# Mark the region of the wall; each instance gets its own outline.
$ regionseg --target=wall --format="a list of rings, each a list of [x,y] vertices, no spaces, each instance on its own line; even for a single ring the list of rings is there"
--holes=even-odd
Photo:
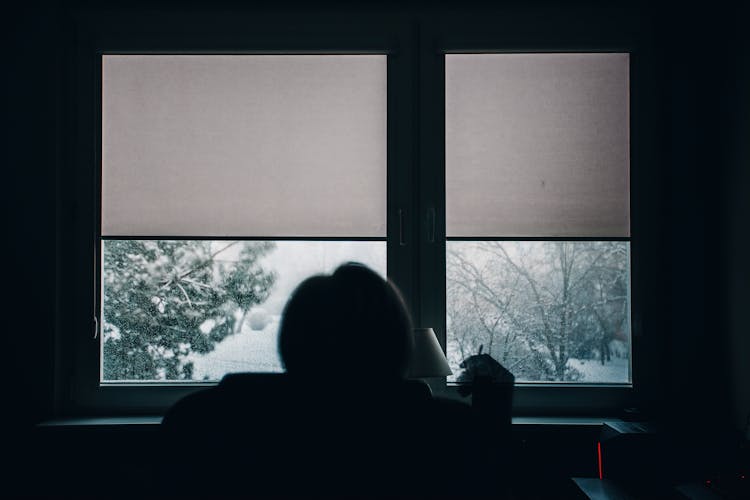
[[[741,35],[740,11],[724,10],[719,2],[708,9],[689,11],[663,10],[657,13],[657,37],[665,67],[660,69],[660,94],[652,97],[665,117],[655,133],[660,145],[663,210],[651,215],[668,229],[653,244],[664,245],[662,260],[653,264],[655,282],[666,285],[662,293],[665,312],[654,312],[650,323],[662,340],[653,346],[661,363],[653,378],[663,382],[664,394],[655,393],[650,401],[659,401],[657,414],[693,424],[742,427],[750,406],[750,345],[747,312],[750,301],[750,263],[747,258],[750,206],[750,84],[747,35]],[[74,42],[68,8],[59,2],[31,2],[7,11],[9,46],[6,78],[8,105],[3,191],[7,214],[5,286],[10,293],[5,328],[6,367],[11,376],[3,406],[8,425],[19,445],[32,424],[53,415],[55,407],[55,362],[57,317],[55,294],[61,293],[56,276],[65,263],[59,260],[57,187],[58,177],[67,175],[60,161],[70,146],[65,139],[64,119],[75,119],[74,104],[68,97],[64,75],[70,64],[68,57]],[[644,17],[654,13],[644,7]]]
[[[5,366],[13,382],[6,393],[5,417],[16,422],[34,421],[51,413],[53,401],[53,378],[56,307],[56,178],[62,147],[60,133],[62,80],[61,75],[61,55],[66,41],[62,34],[61,12],[51,3],[28,2],[23,9],[8,10],[6,36],[11,38],[3,78],[6,84],[4,112],[6,146],[4,150],[2,196],[5,203],[5,248],[9,253],[3,271],[6,294],[4,332]]]
[[[729,363],[731,367],[731,387],[733,399],[733,421],[736,427],[749,432],[746,439],[750,439],[750,324],[749,320],[750,296],[750,59],[747,55],[750,50],[750,36],[747,31],[747,27],[741,20],[742,16],[737,15],[735,21],[731,42],[736,54],[743,54],[733,59],[729,93],[735,100],[727,105],[732,109],[728,114],[733,117],[728,134],[729,173],[726,186],[730,250],[725,268],[728,278],[730,299],[728,304],[729,310]]]

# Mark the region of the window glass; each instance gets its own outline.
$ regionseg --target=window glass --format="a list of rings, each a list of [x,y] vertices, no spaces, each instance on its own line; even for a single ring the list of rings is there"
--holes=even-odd
[[[303,279],[351,260],[364,263],[386,276],[386,55],[103,55],[102,64],[101,265],[101,381],[217,380],[230,371],[281,371],[276,342],[279,317],[290,292]]]
[[[630,365],[629,68],[629,54],[601,53],[559,54],[452,54],[446,56],[446,115],[447,353],[455,374],[451,381],[462,382],[461,361],[481,352],[490,356],[514,373],[518,382],[630,383]]]
[[[349,261],[361,262],[386,277],[386,245],[384,241],[259,241],[161,240],[105,240],[103,244],[102,381],[197,380],[218,380],[226,373],[239,371],[274,372],[282,369],[277,349],[277,333],[282,310],[293,289],[304,279],[317,273],[330,273],[340,264]]]
[[[482,351],[497,360],[514,374],[518,382],[628,383],[630,379],[629,243],[618,241],[585,242],[577,241],[448,241],[447,246],[447,291],[448,359],[454,374],[449,380],[456,382],[462,371],[460,365],[463,360]]]

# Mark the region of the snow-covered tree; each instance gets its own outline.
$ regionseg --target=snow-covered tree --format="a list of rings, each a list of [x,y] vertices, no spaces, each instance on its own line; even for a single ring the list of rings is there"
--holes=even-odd
[[[447,254],[449,341],[460,354],[471,353],[482,343],[487,352],[522,380],[566,381],[579,379],[581,374],[568,364],[571,358],[592,359],[598,356],[603,364],[609,360],[609,343],[614,339],[629,341],[627,322],[628,257],[627,246],[619,242],[572,242],[568,241],[522,242],[485,241],[456,247]]]
[[[264,270],[258,260],[274,247],[272,242],[110,240],[105,242],[103,257],[103,369],[105,380],[165,380],[193,379],[193,364],[185,359],[192,353],[207,353],[228,336],[239,332],[248,312],[252,307],[265,301],[275,281],[275,274]]]

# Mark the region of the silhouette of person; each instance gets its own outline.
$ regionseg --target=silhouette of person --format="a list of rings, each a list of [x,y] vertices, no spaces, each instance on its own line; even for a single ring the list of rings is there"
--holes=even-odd
[[[317,275],[304,280],[292,294],[283,311],[279,334],[279,350],[286,374],[233,374],[225,376],[217,387],[188,396],[176,404],[163,419],[167,447],[183,461],[167,469],[161,482],[163,494],[199,493],[209,495],[350,496],[469,497],[487,493],[497,497],[502,485],[484,435],[470,406],[457,402],[434,398],[426,384],[405,379],[413,346],[410,315],[396,287],[362,264],[350,263],[338,267],[331,275]]]
[[[285,306],[279,332],[279,352],[286,371],[290,376],[300,375],[333,376],[341,382],[350,380],[359,384],[366,384],[372,388],[382,387],[405,379],[413,344],[411,320],[398,290],[392,285],[366,266],[354,262],[341,265],[331,276],[313,276],[299,285]]]

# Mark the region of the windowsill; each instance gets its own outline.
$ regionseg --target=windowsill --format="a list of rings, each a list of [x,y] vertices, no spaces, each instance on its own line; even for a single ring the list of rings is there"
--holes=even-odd
[[[54,428],[75,427],[105,427],[128,426],[155,426],[161,424],[162,416],[154,415],[151,416],[92,417],[82,417],[60,418],[40,422],[36,427],[50,427]],[[597,426],[607,422],[623,422],[617,418],[575,417],[526,417],[514,417],[512,421],[513,425],[518,426],[534,425],[539,426]]]
[[[553,425],[557,426],[561,425],[572,426],[598,426],[608,422],[622,422],[620,418],[604,417],[552,417],[548,416],[540,417],[533,417],[526,416],[522,417],[512,417],[512,425]]]
[[[89,427],[112,426],[130,426],[137,425],[154,426],[160,424],[163,417],[158,415],[151,416],[133,416],[111,417],[76,417],[52,419],[38,423],[36,427]]]

